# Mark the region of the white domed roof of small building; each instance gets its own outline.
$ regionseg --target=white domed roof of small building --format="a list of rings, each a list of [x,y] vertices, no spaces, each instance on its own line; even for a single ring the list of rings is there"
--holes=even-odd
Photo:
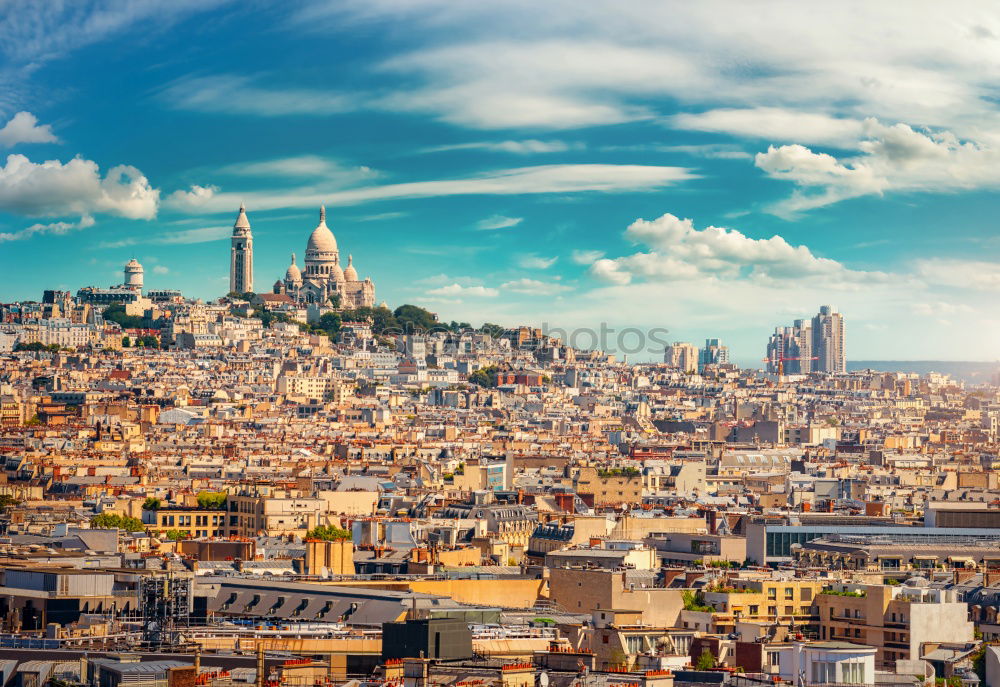
[[[329,272],[328,276],[330,281],[339,282],[345,282],[345,273],[339,265],[335,263],[329,266]]]
[[[332,232],[327,226],[325,222],[325,207],[321,206],[319,223],[310,236],[307,245],[307,252],[334,253],[338,251],[337,242]]]
[[[285,279],[288,281],[301,281],[302,276],[300,270],[296,264],[296,257],[294,253],[291,254],[291,263],[286,272]]]
[[[125,266],[127,269],[132,268],[132,269],[137,268],[140,270],[142,269],[142,265],[134,258],[133,258],[128,261]]]
[[[345,281],[358,281],[358,274],[356,270],[353,265],[353,256],[349,254],[348,262],[348,266],[344,269],[343,274]]]

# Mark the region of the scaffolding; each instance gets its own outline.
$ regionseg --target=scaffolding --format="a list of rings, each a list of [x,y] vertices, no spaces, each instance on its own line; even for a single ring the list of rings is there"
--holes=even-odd
[[[141,576],[139,583],[139,609],[141,620],[142,643],[144,647],[152,649],[162,649],[168,647],[175,647],[183,643],[182,630],[188,628],[193,608],[193,575],[188,572],[167,571]]]

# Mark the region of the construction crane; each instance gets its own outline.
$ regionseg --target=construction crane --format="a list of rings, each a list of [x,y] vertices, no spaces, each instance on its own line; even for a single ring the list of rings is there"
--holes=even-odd
[[[807,357],[809,356],[798,356],[792,357],[778,356],[780,357],[765,358],[762,362],[771,363],[777,363],[778,368],[777,373],[780,378],[784,373],[784,367],[783,365],[785,361],[795,361],[814,360],[818,360],[818,356]]]

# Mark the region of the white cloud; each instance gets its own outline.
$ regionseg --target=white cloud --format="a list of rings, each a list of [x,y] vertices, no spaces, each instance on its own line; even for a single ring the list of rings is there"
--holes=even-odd
[[[516,154],[540,154],[560,152],[565,152],[569,150],[582,150],[585,146],[581,143],[570,143],[558,140],[524,139],[526,140],[510,140],[493,142],[485,141],[446,145],[426,149],[422,152],[440,152],[458,150],[477,149]]]
[[[496,298],[499,294],[498,289],[477,285],[468,286],[457,283],[453,283],[448,285],[440,287],[427,291],[427,295],[434,297],[457,298],[467,297],[482,298]]]
[[[360,96],[297,88],[269,87],[255,85],[255,79],[246,76],[228,75],[216,75],[183,78],[170,84],[160,92],[159,98],[171,108],[211,113],[255,115],[268,117],[291,115],[326,116],[355,110],[361,105]]]
[[[204,206],[213,198],[219,189],[215,186],[206,186],[192,185],[189,191],[181,190],[175,191],[168,196],[166,200],[170,205],[180,208],[196,209]]]
[[[228,239],[232,233],[232,227],[226,226],[213,226],[186,230],[175,232],[165,233],[151,239],[150,242],[154,243],[169,244],[190,244],[214,241],[224,239]]]
[[[362,186],[334,191],[317,189],[311,186],[297,189],[277,189],[239,193],[217,192],[199,209],[226,213],[238,207],[241,201],[257,210],[291,207],[312,207],[325,203],[329,205],[350,205],[389,199],[440,197],[462,195],[502,195],[558,193],[646,191],[665,187],[696,177],[687,168],[646,165],[585,164],[555,164],[497,170],[465,178]]]
[[[595,250],[586,250],[574,249],[571,254],[571,260],[578,265],[590,265],[605,255],[605,251]]]
[[[774,107],[758,107],[742,109],[723,108],[697,113],[679,113],[669,118],[669,123],[676,128],[728,134],[744,138],[753,138],[774,141],[793,141],[801,143],[834,145],[853,147],[862,133],[863,123],[855,119],[833,117],[825,114],[792,110]]]
[[[868,116],[970,132],[996,120],[993,73],[982,66],[994,63],[1000,21],[984,11],[981,0],[921,5],[921,12],[904,13],[893,3],[797,5],[776,0],[753,3],[704,2],[624,3],[613,0],[593,0],[583,9],[573,0],[551,0],[543,9],[522,0],[500,3],[448,3],[437,0],[312,0],[297,10],[290,29],[323,35],[330,30],[379,22],[382,30],[405,30],[415,48],[386,61],[381,70],[413,78],[379,103],[383,107],[426,112],[448,121],[479,128],[522,126],[564,128],[621,122],[648,115],[647,104],[659,96],[699,111],[714,108],[750,110],[764,107],[858,120]]]
[[[837,261],[815,256],[806,246],[793,246],[777,235],[767,239],[753,239],[735,230],[710,226],[698,231],[690,219],[681,219],[668,213],[653,221],[638,219],[627,228],[624,236],[634,242],[645,245],[649,250],[618,258],[598,260],[591,265],[592,276],[608,283],[625,285],[637,278],[655,281],[676,281],[703,278],[728,279],[746,279],[762,282],[814,279],[833,286],[848,286],[863,278],[869,282],[887,280],[888,275],[876,272],[859,272],[848,269]]]
[[[333,160],[316,155],[302,155],[276,159],[227,165],[219,170],[224,173],[245,176],[256,176],[269,177],[273,176],[314,178],[344,182],[352,182],[375,177],[378,173],[366,166],[347,166]]]
[[[926,302],[916,302],[911,307],[912,312],[917,315],[933,317],[938,317],[946,315],[965,314],[970,314],[975,312],[974,308],[967,304],[961,303],[949,303],[941,301],[930,301]]]
[[[125,165],[113,166],[102,179],[97,163],[77,157],[65,163],[56,160],[34,163],[20,153],[7,156],[6,166],[0,168],[0,210],[31,216],[57,216],[71,213],[84,215],[103,213],[134,219],[151,219],[156,215],[160,191],[151,187],[145,176],[135,167]]]
[[[861,154],[840,159],[825,153],[818,153],[798,144],[774,146],[756,156],[755,164],[771,177],[791,181],[799,188],[792,196],[771,208],[776,214],[791,215],[800,211],[823,206],[846,199],[892,191],[913,191],[942,192],[983,188],[1000,188],[1000,149],[986,144],[963,141],[949,131],[917,131],[905,124],[885,125],[873,119],[864,121],[863,139],[856,144]]]
[[[543,270],[552,267],[558,260],[558,256],[549,257],[545,257],[532,254],[523,256],[518,259],[518,265],[523,268],[530,269],[539,269]]]
[[[50,125],[38,125],[38,120],[31,112],[20,111],[9,120],[0,131],[0,146],[11,147],[21,143],[55,143],[59,140],[52,131]]]
[[[506,291],[531,295],[546,296],[554,295],[572,290],[572,287],[553,282],[543,282],[538,280],[527,278],[523,278],[503,283],[500,288]]]
[[[51,234],[60,235],[65,234],[71,231],[91,227],[96,223],[90,215],[85,215],[76,222],[69,222],[37,223],[23,229],[13,232],[0,232],[0,242],[21,240],[29,238],[37,234]]]
[[[516,217],[508,217],[500,215],[494,215],[478,221],[476,225],[478,230],[493,230],[511,228],[520,224],[524,218]]]
[[[169,274],[169,270],[166,266],[160,265],[155,265],[152,269],[152,273],[159,275],[164,275]]]
[[[993,291],[1000,290],[1000,263],[975,260],[948,258],[929,258],[915,261],[915,272],[918,277],[934,285],[981,291]]]

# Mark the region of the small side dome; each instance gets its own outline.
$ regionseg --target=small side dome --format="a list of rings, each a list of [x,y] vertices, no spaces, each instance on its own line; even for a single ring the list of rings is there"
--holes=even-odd
[[[291,253],[291,263],[286,272],[285,277],[286,281],[297,282],[301,281],[301,272],[296,263],[296,258],[295,253]]]
[[[345,281],[351,282],[358,281],[358,274],[356,270],[353,265],[353,256],[349,254],[348,262],[348,266],[344,269],[343,274]]]

